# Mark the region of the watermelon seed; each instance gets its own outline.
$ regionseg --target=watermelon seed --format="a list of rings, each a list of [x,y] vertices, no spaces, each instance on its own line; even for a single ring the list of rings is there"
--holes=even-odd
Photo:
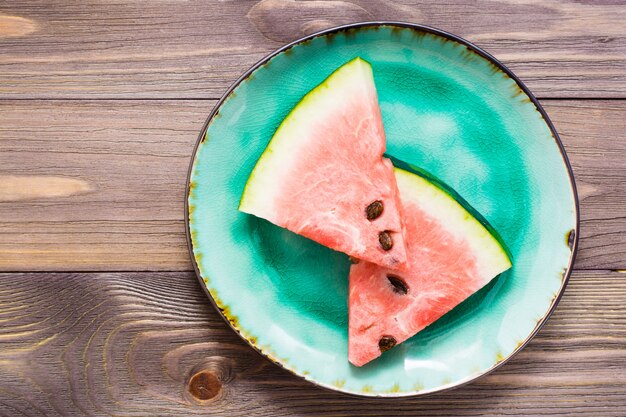
[[[391,336],[383,336],[379,341],[378,345],[381,352],[384,352],[392,348],[396,345],[397,342],[395,338]]]
[[[379,233],[379,242],[383,250],[387,251],[391,249],[393,246],[393,239],[392,239],[390,231],[383,231]]]
[[[359,263],[359,259],[351,256],[349,256],[349,260],[351,264],[357,264]]]
[[[378,200],[376,200],[368,205],[366,209],[366,215],[367,219],[371,221],[377,218],[382,214],[384,210],[384,206],[382,201]]]
[[[408,288],[405,282],[400,278],[392,275],[388,275],[387,277],[389,281],[392,286],[393,291],[397,294],[406,295],[408,292]]]

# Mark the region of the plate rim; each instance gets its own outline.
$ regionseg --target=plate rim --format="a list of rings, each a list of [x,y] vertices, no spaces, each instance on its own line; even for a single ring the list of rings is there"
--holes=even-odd
[[[186,178],[184,205],[185,232],[189,253],[196,277],[201,287],[220,316],[236,334],[258,354],[298,378],[326,390],[360,398],[409,398],[422,397],[451,390],[468,384],[490,374],[515,357],[537,334],[545,324],[556,308],[566,288],[573,269],[578,250],[580,223],[580,211],[578,194],[573,171],[558,132],[541,104],[524,83],[507,67],[491,54],[462,37],[434,27],[415,23],[396,21],[377,20],[346,24],[325,29],[299,38],[269,53],[253,65],[234,81],[218,101],[207,117],[194,146]],[[571,251],[569,263],[564,272],[560,288],[546,312],[526,338],[509,354],[484,371],[449,384],[441,385],[431,389],[396,393],[387,393],[375,392],[369,393],[346,390],[331,385],[327,385],[301,374],[287,367],[264,352],[251,341],[246,338],[224,313],[217,304],[202,278],[194,253],[189,220],[189,201],[191,177],[197,158],[197,152],[206,135],[209,125],[234,90],[253,73],[276,56],[298,45],[316,38],[350,30],[383,26],[388,26],[432,34],[460,44],[487,60],[512,79],[527,96],[535,107],[548,127],[566,167],[573,196],[575,212],[575,225],[568,235],[567,243]],[[571,242],[572,230],[575,233]]]

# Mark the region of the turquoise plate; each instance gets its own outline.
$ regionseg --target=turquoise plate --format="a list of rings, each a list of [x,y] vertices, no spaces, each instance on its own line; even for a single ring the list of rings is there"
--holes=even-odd
[[[196,270],[213,303],[238,334],[266,357],[297,375],[326,388],[365,396],[403,396],[430,393],[461,385],[495,369],[522,348],[540,328],[555,307],[568,279],[577,245],[578,207],[573,175],[556,132],[541,106],[519,79],[493,57],[463,39],[434,29],[411,24],[378,22],[352,25],[317,33],[286,46],[259,62],[233,85],[211,113],[200,136],[190,169],[186,213],[190,246]],[[455,189],[497,229],[512,252],[514,266],[435,324],[361,369],[350,365],[347,358],[347,280],[349,265],[347,257],[236,209],[246,180],[280,122],[307,92],[327,77],[334,70],[358,55],[372,64],[387,135],[387,154],[429,171]]]

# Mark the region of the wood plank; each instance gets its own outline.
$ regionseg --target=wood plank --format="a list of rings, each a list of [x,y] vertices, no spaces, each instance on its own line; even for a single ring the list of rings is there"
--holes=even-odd
[[[130,270],[191,270],[184,233],[183,210],[185,177],[195,140],[214,102],[138,102],[130,101],[108,102],[71,102],[58,101],[24,102],[7,101],[0,105],[0,232],[0,267],[4,270]],[[35,195],[33,190],[26,196],[7,189],[16,177],[36,182],[48,177],[57,179],[56,196]]]
[[[626,151],[626,101],[596,102],[592,101],[574,102],[555,102],[549,101],[544,104],[560,135],[571,163],[577,185],[580,203],[581,223],[580,248],[576,261],[576,268],[593,269],[626,269],[626,198],[626,161],[624,157]]]
[[[191,270],[184,233],[183,214],[184,187],[188,165],[196,138],[214,101],[0,101],[0,271]],[[582,232],[577,267],[587,269],[626,269],[626,183],[623,179],[626,163],[623,156],[626,151],[626,101],[546,101],[546,108],[559,129],[573,165],[581,196]],[[33,186],[44,182],[47,186]]]
[[[354,398],[320,389],[296,378],[262,358],[246,345],[227,327],[210,305],[192,273],[0,274],[0,381],[0,415],[106,415],[161,416],[210,414],[216,416],[243,415],[267,416],[342,415],[381,416],[397,415],[482,416],[594,415],[598,417],[623,415],[626,396],[626,317],[623,313],[626,298],[626,274],[611,272],[575,272],[557,310],[536,338],[512,361],[485,378],[455,390],[421,399],[378,400]],[[204,372],[205,396],[217,395],[201,402],[189,392],[188,385],[192,376]]]
[[[203,2],[178,0],[106,2],[98,0],[72,1],[68,0],[34,1],[6,0],[0,8],[0,98],[218,98],[236,78],[259,59],[283,44],[319,30],[356,21],[395,20],[422,23],[450,31],[478,44],[499,58],[519,75],[539,97],[626,97],[626,7],[618,1],[564,0],[528,1],[494,0],[472,4],[462,0],[444,0],[435,2],[370,0],[297,1],[293,0],[233,1],[207,4]]]

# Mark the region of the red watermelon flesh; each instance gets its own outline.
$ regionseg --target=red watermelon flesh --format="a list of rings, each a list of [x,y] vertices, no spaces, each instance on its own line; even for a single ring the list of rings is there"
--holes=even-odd
[[[303,98],[281,124],[251,174],[244,191],[239,209],[267,220],[350,256],[388,267],[403,269],[406,263],[406,253],[399,207],[399,198],[392,163],[383,157],[386,141],[371,66],[362,59],[357,58],[341,67]]]
[[[486,284],[493,278],[512,266],[509,257],[496,237],[449,194],[425,178],[396,168],[396,176],[405,218],[408,265],[408,271],[385,268],[368,262],[360,262],[351,266],[349,281],[349,359],[352,364],[361,366],[380,356],[382,352],[404,341],[437,320]]]

